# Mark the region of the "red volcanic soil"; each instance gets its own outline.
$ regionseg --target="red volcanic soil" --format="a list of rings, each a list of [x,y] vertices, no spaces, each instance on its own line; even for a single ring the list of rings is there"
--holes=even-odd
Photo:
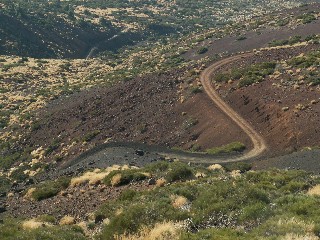
[[[205,93],[192,94],[184,76],[190,69],[182,69],[160,74],[151,74],[118,84],[112,87],[96,88],[75,94],[69,97],[63,97],[53,102],[37,114],[37,122],[41,127],[30,132],[24,144],[35,148],[41,146],[46,150],[50,146],[57,146],[49,156],[51,160],[69,144],[76,142],[68,151],[68,155],[64,156],[63,161],[70,160],[87,150],[108,140],[115,141],[142,142],[157,145],[164,145],[170,147],[181,147],[188,149],[194,145],[199,146],[203,149],[227,144],[236,141],[240,141],[250,148],[251,144],[250,139],[229,119],[215,106]],[[184,94],[186,98],[185,102],[181,103],[178,94],[179,86],[185,86]],[[84,138],[94,132],[98,134],[91,140],[84,145]]]
[[[297,26],[293,29],[287,26],[272,28],[259,29],[259,31],[250,31],[236,34],[224,37],[220,39],[215,39],[215,38],[207,40],[201,43],[198,48],[192,49],[183,55],[186,59],[197,60],[207,56],[213,56],[216,54],[228,54],[235,53],[243,51],[250,51],[254,49],[258,49],[263,47],[267,47],[270,42],[274,40],[281,40],[288,39],[292,36],[301,36],[303,39],[309,35],[316,34],[320,34],[320,19],[319,19],[307,24],[301,24]],[[304,13],[307,13],[320,7],[320,3],[317,3],[312,5],[303,7],[295,8],[290,10],[286,10],[282,12],[283,17],[290,15],[298,16]],[[204,54],[198,54],[197,51],[201,46],[206,46],[209,50]],[[246,37],[246,39],[240,41],[238,40],[239,34]],[[277,15],[280,13],[276,13],[273,15]]]
[[[320,118],[320,103],[311,104],[312,100],[319,101],[320,93],[320,88],[316,86],[308,86],[307,83],[301,84],[299,89],[295,89],[292,83],[281,83],[282,78],[274,79],[266,78],[263,82],[246,87],[241,88],[237,88],[237,82],[222,85],[219,92],[226,102],[257,129],[266,140],[271,154],[278,154],[288,152],[306,147],[318,146],[320,142],[319,126]],[[232,65],[225,66],[220,71],[236,67],[236,68],[257,62],[286,59],[299,54],[310,51],[312,49],[320,49],[316,44],[311,46],[301,47],[293,49],[274,50],[260,53],[256,56],[251,57]],[[299,103],[307,107],[303,110],[299,110],[295,108]],[[289,107],[288,111],[283,110],[284,107]]]
[[[250,140],[231,119],[225,116],[203,92],[195,94],[191,92],[190,84],[195,86],[197,76],[189,76],[190,69],[178,69],[166,73],[156,74],[151,74],[141,77],[106,88],[96,88],[75,94],[69,97],[62,97],[49,105],[37,114],[38,121],[40,128],[30,132],[24,144],[35,148],[41,146],[45,149],[55,144],[57,148],[48,156],[51,160],[68,145],[74,142],[63,158],[63,162],[73,159],[81,153],[108,140],[115,141],[142,142],[153,145],[164,145],[170,147],[180,147],[187,149],[194,147],[204,150],[208,148],[224,145],[236,141],[243,142],[249,149],[252,145]],[[269,147],[269,154],[279,154],[308,146],[319,145],[320,137],[318,130],[320,104],[310,105],[311,100],[319,98],[319,89],[303,85],[299,90],[295,90],[291,87],[274,87],[275,80],[267,80],[257,85],[236,89],[236,83],[223,85],[219,91],[222,97],[242,116],[258,130],[266,140]],[[279,49],[261,53],[249,58],[224,66],[221,71],[234,67],[239,67],[257,62],[285,59],[320,47],[316,45],[311,45],[290,49]],[[311,106],[306,109],[298,112],[293,109],[298,103]],[[87,135],[94,132],[98,134],[87,143],[83,143]],[[183,103],[178,99],[181,88],[186,99]],[[282,107],[289,107],[289,111],[283,112]]]

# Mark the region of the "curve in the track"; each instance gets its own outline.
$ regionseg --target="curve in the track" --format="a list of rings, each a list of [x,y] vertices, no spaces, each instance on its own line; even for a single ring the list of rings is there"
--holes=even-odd
[[[243,118],[228,105],[219,95],[215,90],[211,82],[211,78],[212,74],[220,68],[225,65],[242,59],[253,55],[255,54],[251,52],[229,57],[212,64],[201,73],[200,78],[201,82],[203,86],[204,90],[210,98],[215,104],[224,114],[230,118],[248,135],[251,140],[253,144],[253,148],[248,152],[240,156],[235,157],[231,157],[230,159],[210,157],[208,158],[201,158],[193,157],[183,160],[188,160],[194,162],[202,162],[207,161],[207,163],[222,162],[230,162],[243,161],[259,157],[263,153],[266,151],[267,147],[265,141],[261,135]],[[173,156],[179,158],[179,155],[170,154],[168,155]]]
[[[254,55],[254,53],[246,53],[229,57],[212,64],[201,73],[200,77],[204,90],[217,107],[228,117],[232,119],[249,137],[253,144],[253,148],[249,151],[241,155],[225,156],[217,156],[206,154],[199,154],[176,151],[170,149],[158,148],[155,147],[154,150],[150,150],[162,155],[172,158],[176,158],[182,161],[197,163],[213,164],[214,163],[226,163],[231,162],[244,161],[257,158],[265,152],[267,148],[267,146],[262,136],[243,118],[236,112],[221,98],[212,85],[211,80],[212,74],[220,68],[225,65],[242,59]],[[100,152],[110,147],[116,147],[118,143],[112,143],[110,144],[103,144],[82,154],[77,158],[73,160],[65,167],[83,162]],[[118,146],[131,148],[134,147],[132,143],[122,143]]]

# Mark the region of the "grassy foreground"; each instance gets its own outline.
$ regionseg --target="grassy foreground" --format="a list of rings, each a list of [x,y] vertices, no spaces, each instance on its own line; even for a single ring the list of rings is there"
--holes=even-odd
[[[157,239],[317,239],[320,235],[320,177],[298,170],[284,171],[275,169],[266,171],[248,171],[248,164],[234,164],[223,167],[217,164],[209,167],[191,167],[179,162],[170,163],[166,162],[158,162],[141,169],[130,169],[111,173],[102,181],[107,185],[111,185],[116,188],[121,185],[153,178],[155,186],[150,190],[138,191],[131,188],[123,192],[117,200],[109,201],[99,207],[94,214],[96,221],[90,221],[76,225],[73,223],[67,226],[60,225],[51,217],[35,219],[31,228],[24,219],[5,219],[0,226],[0,235],[2,240],[13,239]]]

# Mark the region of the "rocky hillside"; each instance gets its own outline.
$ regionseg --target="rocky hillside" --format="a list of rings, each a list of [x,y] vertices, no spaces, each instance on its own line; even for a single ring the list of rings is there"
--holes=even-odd
[[[12,188],[5,202],[6,212],[0,226],[0,233],[3,240],[20,239],[184,239],[294,239],[318,239],[319,235],[319,177],[300,171],[286,171],[274,170],[254,172],[248,164],[236,164],[223,166],[216,164],[208,167],[190,166],[177,162],[160,161],[142,168],[123,166],[115,166],[104,169],[95,169],[74,177],[64,177],[38,184],[30,184],[21,191]]]
[[[107,50],[114,52],[124,46],[133,44],[147,39],[154,43],[160,38],[173,34],[180,37],[184,34],[227,24],[244,20],[242,16],[249,18],[273,11],[294,7],[300,4],[300,1],[281,1],[276,5],[262,1],[236,1],[232,2],[233,7],[218,2],[206,1],[199,2],[193,1],[186,3],[167,1],[152,1],[148,4],[144,1],[107,1],[78,1],[42,0],[32,1],[16,0],[12,1],[2,0],[0,4],[0,54],[47,58],[84,58],[90,54]]]

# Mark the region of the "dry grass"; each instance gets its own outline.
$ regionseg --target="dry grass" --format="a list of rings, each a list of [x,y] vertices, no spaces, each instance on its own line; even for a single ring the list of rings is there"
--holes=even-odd
[[[77,186],[84,183],[88,183],[91,185],[95,185],[101,183],[102,180],[111,172],[117,170],[125,170],[133,168],[134,167],[130,167],[127,165],[122,166],[116,165],[111,166],[113,167],[109,167],[103,170],[99,169],[95,169],[92,171],[84,173],[82,176],[74,178],[71,179],[71,183],[70,186],[73,187]]]
[[[188,202],[188,199],[182,196],[172,196],[172,201],[173,199],[172,203],[173,207],[177,208],[181,208],[187,204],[188,204],[189,200]]]
[[[309,195],[313,195],[320,196],[320,185],[317,185],[313,187],[308,190],[307,194]]]
[[[109,173],[110,172],[86,172],[85,174],[79,177],[71,179],[71,184],[69,184],[73,187],[81,184],[87,182],[91,185],[95,185],[101,182]]]
[[[24,196],[25,199],[28,199],[33,200],[32,193],[33,195],[33,192],[37,189],[35,188],[30,188],[30,190],[29,188]]]
[[[219,164],[212,164],[214,165],[210,165],[207,169],[213,171],[224,171],[224,168]]]
[[[158,179],[156,181],[156,185],[157,187],[161,187],[166,186],[164,185],[168,182],[163,178]]]
[[[180,227],[180,225],[176,223],[170,222],[164,222],[162,223],[158,223],[151,229],[146,227],[142,228],[140,232],[134,235],[127,235],[115,236],[115,239],[120,240],[174,240],[179,239],[180,235],[179,231]]]
[[[241,176],[241,171],[239,170],[234,170],[230,173],[231,177],[236,178]]]
[[[26,230],[29,229],[35,229],[40,227],[49,226],[50,226],[50,224],[42,222],[40,222],[35,219],[29,219],[31,220],[27,220],[22,223],[22,228]]]
[[[116,175],[112,177],[111,181],[111,185],[114,186],[120,185],[119,184],[121,181],[121,177],[122,177],[120,173],[118,174],[116,174]]]
[[[314,225],[314,224],[303,221],[298,219],[294,217],[293,217],[289,219],[280,219],[277,224],[278,226],[295,225],[301,229],[305,230],[303,231],[309,233],[313,233]]]
[[[196,178],[203,178],[207,176],[205,173],[201,172],[197,172],[195,175]]]
[[[83,231],[86,236],[89,236],[90,234],[90,232],[87,226],[87,222],[83,221],[77,224],[77,226],[79,226]]]
[[[280,240],[318,240],[319,238],[313,234],[308,233],[308,234],[301,236],[303,235],[291,234],[293,233],[289,233],[284,236],[285,237],[280,238]]]
[[[71,225],[75,224],[75,220],[74,217],[70,216],[65,216],[59,221],[59,225]]]

